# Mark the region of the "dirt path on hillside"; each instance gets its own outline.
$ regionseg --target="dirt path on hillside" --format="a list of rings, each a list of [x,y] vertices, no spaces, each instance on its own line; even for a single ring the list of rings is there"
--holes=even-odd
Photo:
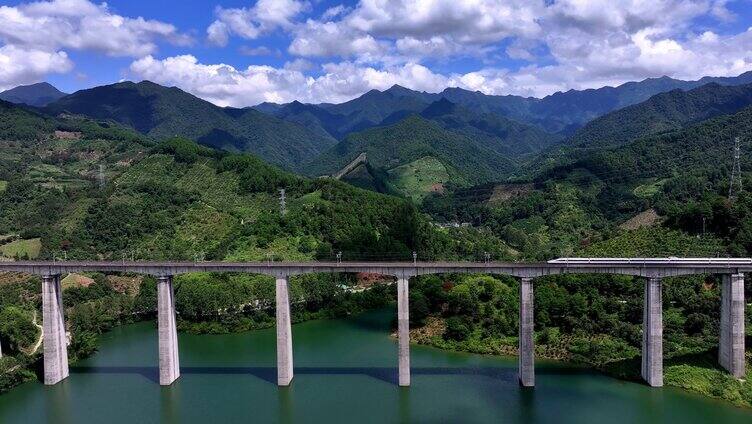
[[[37,313],[38,312],[34,311],[33,323],[40,331],[39,338],[30,353],[30,356],[35,354],[41,345],[43,341],[44,332],[43,330],[43,326],[38,324],[37,321]]]

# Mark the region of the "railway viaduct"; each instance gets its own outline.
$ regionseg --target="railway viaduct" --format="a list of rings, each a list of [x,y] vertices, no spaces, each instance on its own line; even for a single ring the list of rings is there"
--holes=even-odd
[[[44,342],[44,384],[54,385],[69,375],[60,275],[75,272],[120,272],[152,275],[158,279],[158,340],[160,385],[171,385],[180,375],[173,281],[173,276],[193,272],[224,272],[265,274],[276,278],[277,373],[279,386],[289,385],[293,378],[292,338],[288,281],[290,276],[311,273],[373,273],[397,277],[398,348],[398,380],[400,386],[410,386],[409,308],[408,303],[409,278],[416,276],[431,274],[465,273],[509,275],[520,279],[519,362],[519,381],[522,386],[535,386],[533,296],[535,277],[571,273],[586,274],[603,273],[636,276],[644,280],[642,360],[641,376],[651,387],[663,386],[662,301],[662,278],[696,274],[717,274],[722,276],[719,364],[735,377],[742,378],[745,372],[744,291],[744,273],[752,272],[752,258],[562,258],[543,263],[461,262],[264,262],[242,263],[218,262],[85,262],[34,261],[0,262],[0,270],[35,274],[42,277],[42,291]]]

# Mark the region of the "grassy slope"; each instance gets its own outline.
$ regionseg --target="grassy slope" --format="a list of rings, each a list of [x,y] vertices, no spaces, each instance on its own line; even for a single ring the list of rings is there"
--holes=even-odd
[[[419,204],[423,198],[431,192],[442,189],[443,185],[450,181],[450,174],[444,164],[432,157],[425,157],[389,170],[389,176],[396,188],[407,197],[411,198]]]
[[[18,257],[22,258],[35,259],[38,257],[41,249],[41,241],[38,237],[34,239],[22,240],[16,240],[6,244],[0,245],[0,254],[7,258],[14,258]]]

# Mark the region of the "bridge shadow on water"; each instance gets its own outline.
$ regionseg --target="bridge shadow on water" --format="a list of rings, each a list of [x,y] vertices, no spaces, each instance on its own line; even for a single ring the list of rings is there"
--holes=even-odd
[[[467,376],[481,376],[490,378],[509,384],[518,384],[517,368],[509,367],[411,367],[411,376],[448,376],[452,375]],[[394,385],[398,385],[398,373],[396,367],[294,367],[294,375],[365,375]],[[180,368],[181,375],[248,375],[256,377],[273,385],[277,385],[277,367],[200,367],[190,366]],[[72,366],[69,371],[73,374],[133,374],[140,375],[157,384],[159,383],[159,367],[117,366]],[[596,371],[578,368],[565,368],[553,367],[536,370],[536,375],[586,375],[597,374]]]

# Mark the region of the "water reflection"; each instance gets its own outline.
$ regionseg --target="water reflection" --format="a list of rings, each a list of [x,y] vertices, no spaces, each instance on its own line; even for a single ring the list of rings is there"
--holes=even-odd
[[[279,422],[282,424],[289,424],[293,423],[293,386],[288,386],[286,387],[280,387],[278,391],[278,410]]]
[[[533,387],[520,387],[520,394],[519,399],[520,409],[519,407],[520,415],[520,422],[527,423],[533,423],[538,422],[536,415],[535,395],[536,391]]]
[[[71,384],[68,378],[53,386],[44,386],[45,394],[45,410],[47,414],[47,423],[53,423],[67,424],[74,422],[72,418],[70,408],[72,407],[70,398]]]
[[[670,388],[662,389],[664,388],[651,388],[647,397],[646,410],[651,418],[653,417],[657,421],[664,422],[666,417],[665,412],[666,399],[665,398],[665,390],[674,390]]]
[[[165,423],[177,423],[181,422],[180,418],[181,390],[180,380],[178,380],[170,386],[164,386],[160,387],[160,415],[161,419],[160,422]]]
[[[399,415],[398,420],[400,424],[407,424],[411,423],[411,416],[410,393],[410,389],[406,387],[400,387],[398,390],[398,411]]]

